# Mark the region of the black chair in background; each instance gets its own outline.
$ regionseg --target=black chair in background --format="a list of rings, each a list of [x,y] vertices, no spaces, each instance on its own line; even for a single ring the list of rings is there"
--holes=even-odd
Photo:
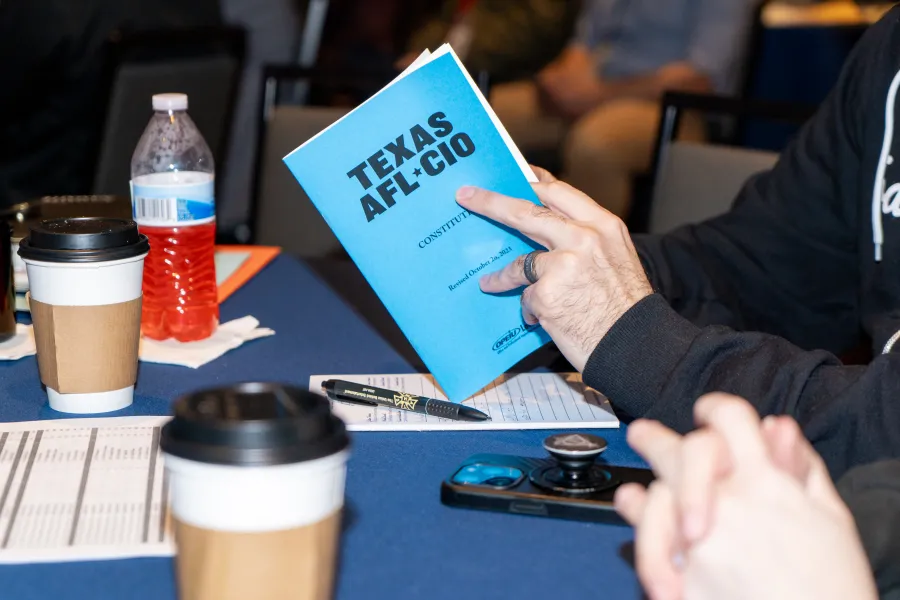
[[[368,98],[371,89],[377,89],[391,78],[394,74],[341,73],[291,65],[267,65],[263,71],[258,132],[256,142],[256,163],[250,208],[246,220],[231,231],[220,233],[220,242],[279,246],[286,252],[301,258],[309,258],[344,255],[342,248],[299,184],[284,164],[282,158],[346,114],[354,107]]]
[[[652,191],[644,204],[635,207],[632,216],[631,229],[638,232],[663,233],[682,225],[699,222],[726,212],[742,186],[752,175],[771,168],[778,159],[778,152],[740,147],[723,140],[706,143],[685,142],[674,139],[685,110],[707,115],[725,117],[734,122],[738,132],[743,131],[746,123],[771,122],[788,123],[798,127],[812,116],[816,110],[814,106],[682,93],[667,93],[662,100],[662,116],[656,145],[652,175]]]
[[[344,116],[357,104],[365,100],[366,91],[380,87],[383,74],[330,72],[293,66],[266,66],[264,71],[254,190],[249,219],[222,241],[280,246],[284,252],[303,260],[310,268],[353,308],[415,368],[425,369],[421,361],[374,292],[348,256],[307,195],[282,161],[284,156]],[[339,105],[326,106],[309,104],[310,100],[327,101]],[[350,106],[339,104],[340,99],[349,101]]]
[[[778,160],[778,152],[729,145],[725,142],[702,144],[676,141],[673,137],[685,109],[729,116],[738,122],[738,135],[752,132],[760,123],[781,125],[795,132],[814,115],[817,107],[813,105],[755,100],[741,100],[733,98],[673,93],[666,95],[654,162],[652,202],[643,207],[651,233],[662,233],[678,226],[698,222],[728,211],[740,189],[749,177],[769,168]],[[867,364],[872,358],[870,340],[862,339],[858,346],[839,356],[843,364]],[[732,141],[741,142],[743,137],[735,137]]]
[[[105,108],[106,119],[97,156],[93,187],[94,194],[129,195],[130,163],[132,154],[152,113],[151,98],[154,94],[171,92],[184,93],[189,96],[189,113],[212,150],[218,172],[223,170],[234,102],[240,80],[245,50],[245,31],[234,26],[145,32],[114,36],[108,44],[107,67],[108,102]]]

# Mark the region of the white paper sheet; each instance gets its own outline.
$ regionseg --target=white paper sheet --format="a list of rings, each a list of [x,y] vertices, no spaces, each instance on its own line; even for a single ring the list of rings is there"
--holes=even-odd
[[[237,271],[250,256],[250,252],[229,252],[217,251],[214,256],[217,285],[220,286],[233,274]]]
[[[463,402],[491,415],[492,420],[478,423],[454,421],[391,408],[361,406],[332,401],[333,412],[344,420],[351,431],[450,430],[618,428],[619,423],[607,399],[582,383],[580,374],[534,373],[500,377],[473,397]],[[310,378],[310,390],[321,394],[321,383],[328,379],[339,379],[391,390],[407,392],[426,397],[447,400],[431,375],[409,374],[405,375],[315,375]]]
[[[0,424],[0,563],[46,562],[109,559],[142,556],[172,556],[174,552],[168,508],[168,488],[159,447],[160,428],[169,417],[123,417],[103,419],[84,419]]]

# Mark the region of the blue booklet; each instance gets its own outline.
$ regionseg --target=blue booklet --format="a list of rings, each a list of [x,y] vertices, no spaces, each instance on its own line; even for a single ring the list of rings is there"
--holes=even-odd
[[[450,399],[462,402],[550,340],[539,326],[528,326],[521,317],[520,292],[497,296],[481,292],[478,278],[539,247],[523,236],[461,208],[454,199],[460,186],[474,185],[538,203],[530,183],[535,176],[455,54],[447,44],[436,52],[424,54],[393,82],[348,115],[288,155],[285,162]]]

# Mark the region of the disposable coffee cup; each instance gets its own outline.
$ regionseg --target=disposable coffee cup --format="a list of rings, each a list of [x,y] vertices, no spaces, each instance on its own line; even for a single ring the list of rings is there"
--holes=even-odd
[[[29,282],[29,302],[33,323],[40,377],[46,387],[50,406],[57,411],[72,413],[101,413],[121,409],[131,404],[136,380],[140,329],[143,264],[149,249],[148,239],[140,233],[132,220],[103,218],[66,218],[43,221],[31,227],[29,236],[20,241],[18,253],[25,263]]]
[[[332,415],[328,400],[302,389],[253,383],[199,392],[177,400],[173,419],[163,427],[160,440],[171,492],[171,509],[177,546],[176,567],[180,600],[324,600],[332,598],[349,442],[344,422]]]

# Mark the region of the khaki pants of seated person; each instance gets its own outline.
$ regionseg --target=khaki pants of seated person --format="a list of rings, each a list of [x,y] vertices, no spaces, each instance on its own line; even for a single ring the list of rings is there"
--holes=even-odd
[[[650,171],[660,118],[660,104],[655,101],[625,98],[604,103],[574,122],[546,114],[540,105],[536,86],[531,81],[496,85],[491,92],[491,104],[513,139],[527,157],[531,151],[561,149],[563,161],[562,179],[587,194],[599,204],[622,218],[627,217],[631,202],[634,176]],[[701,141],[705,138],[705,126],[702,117],[696,114],[684,114],[678,136],[680,140]]]

